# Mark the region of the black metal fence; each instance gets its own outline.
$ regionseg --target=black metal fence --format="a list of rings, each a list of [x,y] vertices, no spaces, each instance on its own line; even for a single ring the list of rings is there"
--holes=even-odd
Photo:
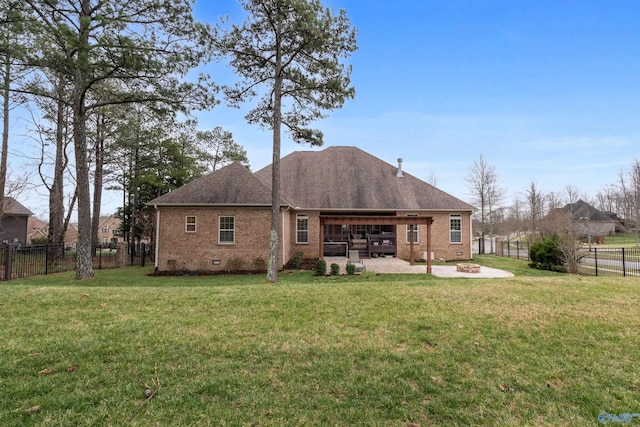
[[[496,254],[499,256],[503,256],[507,257],[520,259],[525,260],[529,260],[529,243],[518,240],[512,241],[499,241],[496,246]]]
[[[598,276],[640,276],[640,248],[636,247],[624,248],[602,248],[592,247],[591,249],[587,248],[581,249],[578,254],[580,258],[578,269],[578,274]],[[529,255],[529,246],[528,242],[513,241],[502,241],[497,244],[496,255],[501,256],[526,260],[530,260]]]
[[[581,257],[578,269],[579,274],[599,276],[618,276],[622,277],[629,276],[640,276],[640,248],[635,247],[629,248],[601,248],[583,249],[578,253]]]
[[[75,270],[76,254],[75,247],[60,245],[51,245],[47,244],[26,246],[6,244],[0,246],[0,280],[9,280],[70,271]],[[148,256],[146,245],[142,244],[138,247],[129,247],[125,249],[118,249],[107,246],[94,246],[92,249],[93,269],[115,268],[131,265],[139,265],[144,266]],[[118,250],[127,250],[127,256],[118,261]]]

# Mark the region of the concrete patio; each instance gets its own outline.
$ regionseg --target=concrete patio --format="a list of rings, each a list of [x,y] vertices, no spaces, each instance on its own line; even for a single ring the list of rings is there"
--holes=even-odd
[[[408,262],[398,258],[394,258],[378,257],[379,258],[363,259],[362,261],[368,271],[372,271],[383,274],[426,274],[426,264],[415,265],[411,266]],[[451,263],[451,265],[436,265],[432,266],[432,274],[437,277],[466,278],[496,278],[513,277],[513,274],[502,270],[482,266],[479,273],[468,273],[456,271],[456,263]],[[327,264],[327,272],[330,272],[330,266],[333,262],[339,265],[341,275],[346,273],[347,258],[341,257],[324,257]]]

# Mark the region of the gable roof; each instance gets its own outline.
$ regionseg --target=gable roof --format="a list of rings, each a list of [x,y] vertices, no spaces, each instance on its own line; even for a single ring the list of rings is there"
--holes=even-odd
[[[583,220],[587,218],[592,222],[616,222],[615,219],[605,214],[590,204],[580,199],[576,202],[572,204],[568,204],[558,210],[561,212],[570,213],[573,220]]]
[[[21,216],[30,216],[34,214],[28,209],[20,203],[11,197],[4,197],[2,200],[2,204],[0,213],[4,215]]]
[[[271,206],[271,188],[258,179],[244,166],[238,162],[234,162],[228,165],[157,198],[147,203],[149,205],[163,206],[178,205],[204,205],[208,206],[215,205],[227,206],[231,205],[258,206]]]
[[[475,209],[470,205],[403,171],[403,176],[397,177],[398,168],[356,147],[342,146],[333,146],[320,151],[296,151],[281,159],[281,188],[283,196],[290,200],[297,209],[368,210],[448,210],[471,211]],[[271,183],[272,164],[254,174],[265,183]]]
[[[28,232],[32,232],[43,228],[49,225],[46,221],[41,220],[34,216],[32,216],[28,218],[27,226]]]

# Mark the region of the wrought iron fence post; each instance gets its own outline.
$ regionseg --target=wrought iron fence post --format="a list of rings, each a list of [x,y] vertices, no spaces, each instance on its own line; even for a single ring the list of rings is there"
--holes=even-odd
[[[625,249],[623,246],[622,251],[622,263],[623,277],[626,277],[626,271],[625,254]]]
[[[595,276],[598,276],[598,261],[597,252],[597,248],[594,248],[594,252],[595,268]]]
[[[12,268],[13,260],[12,262],[13,249],[13,245],[11,244],[6,244],[5,247],[5,269],[4,280],[8,280],[7,281],[12,279]]]
[[[145,266],[146,247],[146,244],[143,242],[140,244],[141,248],[141,253],[140,255],[141,259],[140,266],[143,267]]]

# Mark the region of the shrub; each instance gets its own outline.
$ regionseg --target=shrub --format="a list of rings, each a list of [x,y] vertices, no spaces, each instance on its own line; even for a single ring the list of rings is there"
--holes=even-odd
[[[340,270],[340,266],[338,264],[334,263],[333,262],[330,266],[330,274],[333,275],[339,275]]]
[[[366,270],[361,273],[362,277],[371,278],[376,276],[376,271]]]
[[[319,260],[316,262],[316,266],[315,271],[316,269],[316,275],[321,276],[327,275],[326,274],[326,268],[327,268],[325,260]]]
[[[346,267],[346,271],[348,275],[354,275],[356,270],[356,266],[353,264],[347,264]]]
[[[266,271],[267,267],[267,263],[264,258],[259,257],[254,259],[254,266],[257,271]]]
[[[237,272],[242,271],[244,264],[244,262],[242,258],[238,257],[234,257],[229,259],[226,263],[225,267],[228,272]]]
[[[302,262],[302,252],[297,252],[292,258],[290,262],[294,269],[295,268],[299,268]]]
[[[560,245],[558,234],[553,234],[552,236],[544,238],[540,241],[531,245],[529,251],[531,261],[530,266],[534,268],[556,271],[566,271],[564,265],[564,261]]]

